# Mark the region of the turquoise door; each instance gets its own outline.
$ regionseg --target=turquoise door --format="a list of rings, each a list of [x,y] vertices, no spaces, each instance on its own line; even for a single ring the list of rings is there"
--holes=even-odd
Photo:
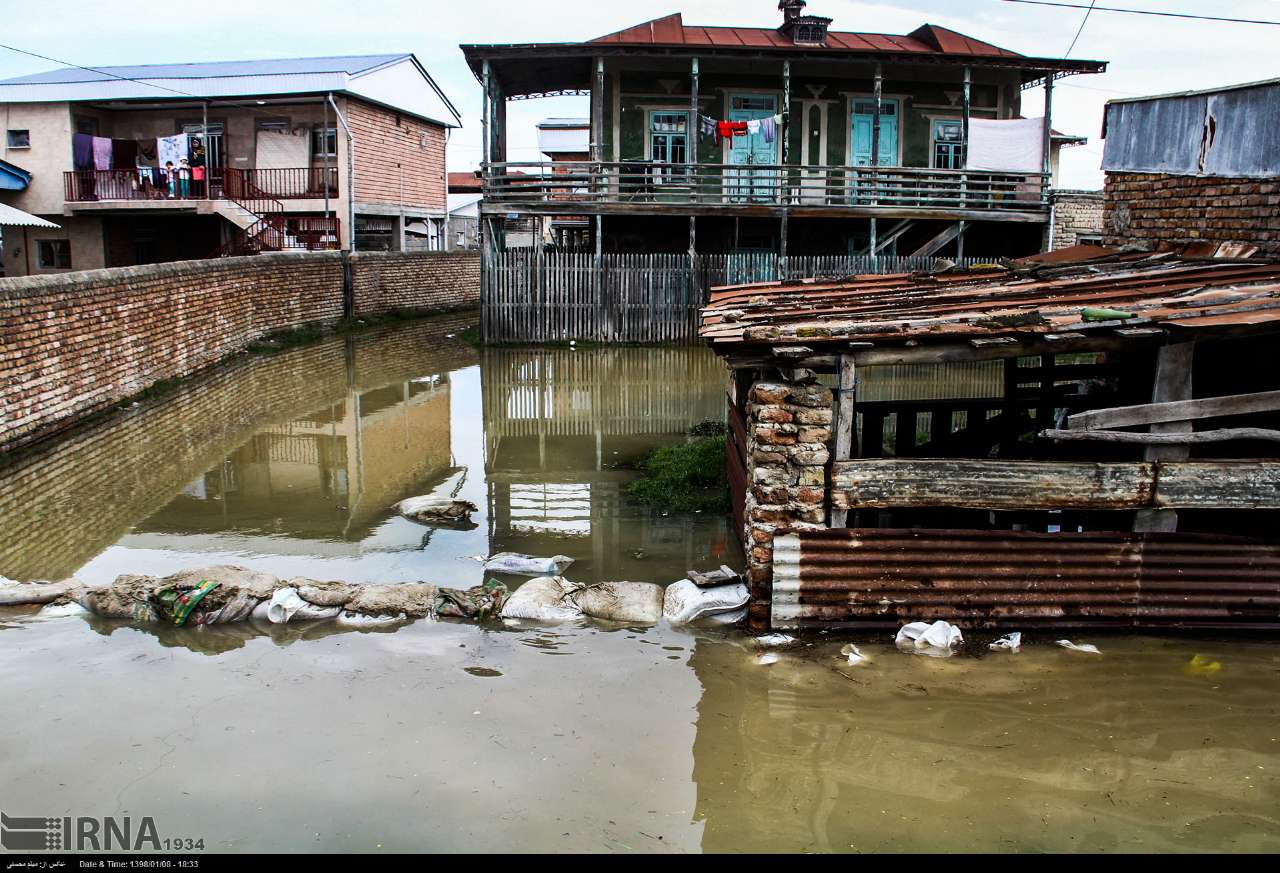
[[[872,137],[875,107],[874,100],[854,99],[852,120],[852,166],[870,166],[872,161]],[[879,166],[892,166],[897,165],[899,120],[898,103],[897,99],[881,99],[880,136],[878,162]]]
[[[778,145],[776,136],[772,142],[766,142],[763,133],[757,132],[733,137],[730,143],[728,163],[734,167],[763,167],[763,169],[727,170],[730,199],[736,202],[768,202],[776,199],[777,173],[771,167],[777,163]],[[728,122],[745,122],[770,118],[777,113],[777,98],[772,95],[732,95],[729,104]]]

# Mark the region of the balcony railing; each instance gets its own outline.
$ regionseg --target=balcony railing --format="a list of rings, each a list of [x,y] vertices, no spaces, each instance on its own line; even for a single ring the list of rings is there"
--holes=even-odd
[[[224,186],[240,184],[243,189],[259,192],[262,197],[277,200],[322,199],[327,189],[330,198],[338,195],[338,170],[335,166],[273,169],[216,169],[207,174],[206,180],[186,180],[185,188],[181,180],[171,187],[164,173],[148,168],[109,170],[80,170],[64,172],[65,201],[72,202],[166,200],[171,199],[232,199]]]
[[[483,174],[485,202],[497,204],[568,203],[615,204],[667,204],[677,206],[885,207],[954,210],[1042,210],[1047,208],[1047,176],[1038,174],[903,167],[875,167],[706,164],[666,164],[643,161],[624,162],[514,162],[488,165]]]

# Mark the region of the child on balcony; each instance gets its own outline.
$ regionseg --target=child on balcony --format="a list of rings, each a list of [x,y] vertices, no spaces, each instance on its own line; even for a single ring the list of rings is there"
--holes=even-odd
[[[179,195],[182,199],[188,199],[191,193],[190,189],[191,169],[187,158],[181,158],[177,172]]]

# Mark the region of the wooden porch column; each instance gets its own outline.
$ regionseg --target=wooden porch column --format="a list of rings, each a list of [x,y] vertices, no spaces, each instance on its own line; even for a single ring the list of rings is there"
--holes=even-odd
[[[962,139],[960,155],[961,161],[961,170],[967,165],[967,155],[970,133],[971,101],[971,68],[966,65],[963,71],[962,122]],[[967,175],[961,175],[961,206],[967,206]],[[963,236],[958,242],[958,256],[963,258]]]
[[[591,140],[590,149],[591,159],[598,162],[603,160],[603,110],[604,88],[604,62],[603,57],[596,56],[594,70],[594,85],[592,89],[591,118]]]
[[[882,65],[877,62],[875,66],[873,91],[874,99],[871,154],[871,162],[873,170],[873,179],[875,170],[879,165],[879,153],[880,141],[883,79],[882,72]],[[875,193],[873,189],[873,205],[875,201]]]
[[[1163,346],[1159,349],[1152,395],[1152,403],[1192,400],[1192,372],[1194,341]],[[1172,532],[1177,530],[1177,511],[1168,509],[1143,509],[1135,514],[1134,531],[1157,531]],[[1150,461],[1186,460],[1189,456],[1189,443],[1171,445],[1150,445],[1144,449],[1144,459]],[[1194,429],[1191,421],[1150,424],[1149,429],[1151,433],[1188,433]]]
[[[1049,185],[1049,175],[1051,171],[1051,144],[1052,120],[1053,72],[1049,71],[1046,76],[1043,127],[1042,183],[1041,190],[1042,199],[1047,197],[1047,189]]]
[[[700,80],[699,59],[695,56],[691,61],[690,114],[687,140],[688,144],[686,156],[687,163],[695,166],[698,162],[698,149],[700,138],[699,88]],[[695,177],[691,182],[694,188],[696,198],[697,181]]]
[[[789,140],[789,125],[791,94],[790,61],[784,61],[782,70],[783,78],[783,91],[781,113],[781,124],[778,133],[781,139],[781,159],[783,166],[780,182],[781,186],[779,192],[784,206],[789,200]]]
[[[840,368],[833,426],[834,446],[832,460],[836,462],[851,459],[856,436],[856,370],[853,355],[845,354],[840,357]],[[847,509],[832,507],[830,511],[830,528],[847,528]],[[832,487],[829,480],[828,491]]]
[[[489,117],[491,105],[491,69],[489,61],[485,59],[482,66],[482,111],[481,115],[482,139],[482,177],[490,161],[490,121]]]

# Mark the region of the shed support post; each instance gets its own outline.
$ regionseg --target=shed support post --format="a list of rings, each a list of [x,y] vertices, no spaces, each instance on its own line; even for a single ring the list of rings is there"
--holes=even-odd
[[[788,213],[784,210],[783,214],[780,220],[779,270],[779,280],[786,281],[788,277],[788,257],[787,253],[788,239]]]
[[[834,442],[833,461],[842,461],[851,459],[856,436],[856,370],[853,355],[845,354],[840,357],[839,378],[834,414],[833,430]],[[829,528],[847,528],[847,509],[831,507],[829,518]],[[832,482],[828,481],[828,501]]]
[[[1153,403],[1188,400],[1192,399],[1192,373],[1194,341],[1161,346],[1158,352],[1152,399]],[[1172,532],[1177,530],[1177,511],[1169,509],[1146,509],[1137,511],[1134,521],[1134,531],[1157,531]],[[1174,445],[1150,445],[1144,451],[1144,459],[1150,461],[1186,460],[1189,456],[1189,444]],[[1188,421],[1149,424],[1150,433],[1187,433],[1193,430],[1192,422]]]

